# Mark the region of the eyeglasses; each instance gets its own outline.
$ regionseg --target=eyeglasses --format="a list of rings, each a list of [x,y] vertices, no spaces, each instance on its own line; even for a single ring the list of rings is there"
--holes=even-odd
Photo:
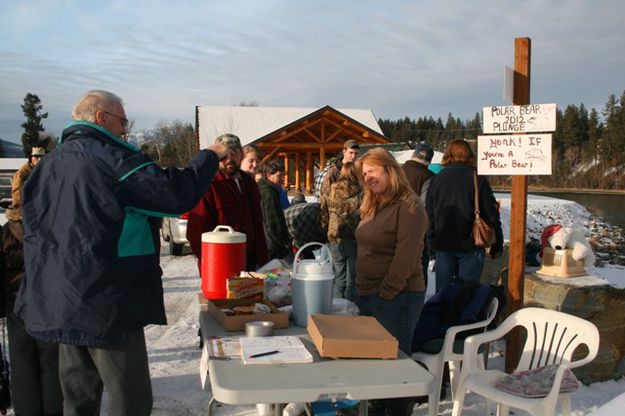
[[[125,118],[109,112],[105,111],[103,111],[104,113],[112,116],[119,119],[121,122],[121,124],[122,128],[126,129],[128,125],[129,120]]]
[[[32,155],[33,158],[40,159],[44,156],[42,155]]]

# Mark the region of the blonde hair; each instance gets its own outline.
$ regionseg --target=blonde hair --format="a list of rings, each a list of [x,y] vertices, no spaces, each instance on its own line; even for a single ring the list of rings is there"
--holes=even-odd
[[[465,140],[461,139],[456,139],[449,143],[444,153],[441,163],[441,165],[445,165],[455,163],[462,163],[471,165],[475,165],[475,155],[471,148],[469,143]]]
[[[261,160],[263,156],[262,152],[258,146],[254,144],[248,144],[242,147],[243,156],[247,155],[248,153],[252,153],[252,152],[256,154],[257,159]]]
[[[74,106],[72,112],[72,119],[78,121],[85,121],[95,123],[96,119],[96,113],[110,107],[118,104],[123,106],[123,102],[120,97],[110,92],[102,90],[91,90],[84,94]]]
[[[382,166],[389,176],[389,186],[386,192],[379,194],[373,193],[368,186],[364,185],[364,195],[360,209],[362,219],[375,216],[377,212],[383,208],[400,200],[404,200],[414,207],[420,204],[420,200],[412,189],[406,177],[404,172],[392,154],[385,149],[380,147],[369,150],[357,161],[357,165],[360,175],[362,176],[362,167],[364,163],[376,166]]]

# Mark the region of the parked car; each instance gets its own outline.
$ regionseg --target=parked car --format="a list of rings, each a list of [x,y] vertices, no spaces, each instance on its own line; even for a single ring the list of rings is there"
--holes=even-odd
[[[184,246],[188,244],[188,240],[186,238],[186,231],[188,219],[188,212],[178,217],[164,217],[161,226],[161,234],[164,240],[169,243],[169,250],[171,255],[177,256],[181,256],[183,253]]]

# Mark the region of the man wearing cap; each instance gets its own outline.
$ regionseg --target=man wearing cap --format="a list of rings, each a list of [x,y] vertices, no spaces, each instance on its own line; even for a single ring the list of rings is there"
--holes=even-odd
[[[321,184],[318,188],[320,199],[324,194],[326,195],[329,193],[331,184],[338,180],[343,163],[356,161],[358,157],[360,146],[358,142],[352,139],[345,141],[342,152],[342,158],[334,161],[334,163],[330,163],[319,175],[316,185]]]
[[[193,251],[198,259],[198,265],[201,264],[201,233],[214,230],[217,225],[227,225],[239,232],[246,234],[246,269],[252,271],[265,264],[268,260],[268,253],[263,224],[263,215],[261,209],[261,198],[258,186],[253,177],[239,170],[243,155],[239,137],[233,134],[224,134],[217,137],[214,141],[228,147],[232,152],[230,156],[223,159],[219,162],[219,171],[212,182],[208,191],[204,194],[195,208],[189,212],[189,217],[187,227],[187,238]]]
[[[223,144],[199,151],[184,169],[158,167],[145,153],[123,141],[128,125],[122,98],[108,91],[92,90],[83,95],[72,109],[73,122],[62,132],[57,149],[41,161],[25,183],[23,193],[24,254],[26,273],[19,290],[14,311],[23,321],[28,334],[39,341],[59,343],[59,378],[63,394],[63,416],[99,415],[103,389],[108,393],[108,415],[138,416],[151,414],[153,399],[143,327],[152,324],[166,324],[160,263],[159,215],[177,216],[191,209],[207,189],[218,168],[218,160],[231,153]],[[33,414],[51,414],[46,409]]]
[[[425,199],[429,186],[430,180],[435,174],[427,168],[433,157],[434,151],[427,143],[418,143],[415,148],[412,157],[401,166],[412,188],[425,204]],[[426,289],[428,282],[428,272],[429,256],[427,244],[427,239],[425,239],[422,255],[422,264],[423,274],[425,281]]]

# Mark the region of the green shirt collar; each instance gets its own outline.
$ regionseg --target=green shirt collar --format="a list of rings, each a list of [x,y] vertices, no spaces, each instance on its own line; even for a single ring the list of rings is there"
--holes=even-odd
[[[75,121],[68,124],[65,129],[76,126],[87,126],[95,129],[99,131],[107,136],[119,144],[128,148],[129,149],[137,152],[141,150],[123,140],[109,131],[105,128],[97,124],[85,121]],[[61,145],[63,135],[59,136],[58,145],[59,146]]]

